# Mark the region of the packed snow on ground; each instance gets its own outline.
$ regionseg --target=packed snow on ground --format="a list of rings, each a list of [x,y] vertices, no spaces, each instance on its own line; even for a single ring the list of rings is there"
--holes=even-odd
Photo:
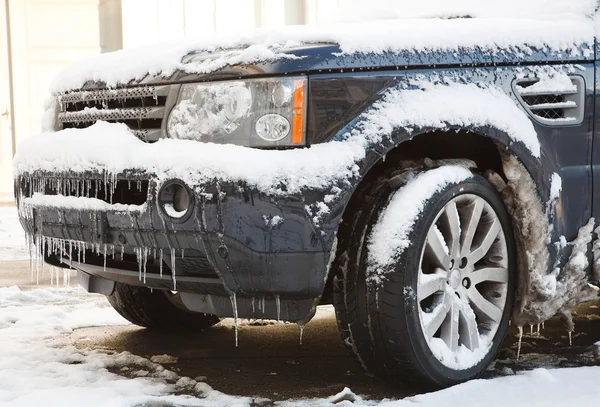
[[[235,34],[206,36],[202,40],[165,44],[104,54],[72,65],[57,76],[51,87],[53,94],[79,88],[87,81],[101,81],[112,87],[152,75],[169,76],[177,70],[192,73],[206,73],[215,71],[225,66],[294,57],[294,49],[303,44],[318,43],[338,43],[343,54],[415,51],[453,51],[476,48],[493,53],[513,51],[529,52],[532,48],[576,55],[581,54],[578,47],[584,43],[584,57],[593,55],[594,21],[590,18],[594,10],[593,0],[536,0],[525,2],[510,0],[511,7],[506,2],[466,0],[455,1],[431,0],[423,2],[404,1],[391,1],[361,2],[364,7],[354,7],[350,23],[325,24],[314,26],[294,26],[249,31]],[[187,54],[194,51],[212,53],[208,58],[198,61],[182,62]],[[451,17],[468,16],[481,18],[408,18],[406,17]]]
[[[102,350],[79,350],[71,346],[62,345],[61,337],[78,328],[94,326],[123,325],[129,324],[113,310],[103,296],[86,294],[81,289],[67,288],[41,288],[29,291],[21,291],[17,286],[0,288],[0,406],[89,406],[136,406],[145,405],[200,406],[214,407],[228,405],[249,406],[251,399],[228,396],[213,390],[206,384],[182,377],[158,364],[126,352],[118,353]],[[115,373],[124,368],[140,377],[126,378]],[[156,360],[162,363],[172,362],[162,355]]]
[[[25,260],[29,258],[29,254],[27,248],[25,234],[23,229],[19,221],[16,208],[11,206],[0,206],[0,261]]]

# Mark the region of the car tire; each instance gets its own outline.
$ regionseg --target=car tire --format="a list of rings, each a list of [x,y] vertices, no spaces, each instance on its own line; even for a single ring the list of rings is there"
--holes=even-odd
[[[333,264],[334,280],[334,303],[338,325],[344,342],[368,373],[398,384],[409,383],[437,387],[447,387],[478,377],[489,365],[500,348],[507,332],[516,290],[516,248],[511,219],[498,192],[483,176],[476,174],[462,182],[444,187],[427,200],[409,235],[410,246],[399,255],[389,273],[374,283],[368,279],[368,241],[373,227],[390,201],[392,195],[403,187],[408,179],[427,170],[385,170],[378,176],[363,183],[357,192],[360,198],[351,202],[338,235],[338,252]],[[458,219],[453,222],[460,222],[461,243],[448,249],[460,264],[449,264],[443,269],[433,263],[431,245],[428,240],[434,225],[441,233],[435,235],[449,241],[449,208],[457,206]],[[428,278],[441,278],[440,289],[429,296]],[[451,307],[438,329],[426,323],[439,321],[438,314],[447,308],[447,303]],[[469,248],[463,250],[464,234],[472,232],[475,236]],[[470,218],[476,219],[480,207],[482,212],[477,224],[467,224]],[[481,259],[470,265],[469,258],[476,259],[484,252]],[[500,224],[497,236],[492,235]],[[490,250],[484,250],[491,241]],[[458,314],[458,324],[453,322]]]
[[[178,299],[178,295],[169,291],[156,290],[119,283],[115,283],[115,288],[112,294],[107,297],[108,301],[117,312],[126,319],[136,325],[159,331],[194,331],[206,329],[218,323],[220,319],[214,315],[188,311]]]

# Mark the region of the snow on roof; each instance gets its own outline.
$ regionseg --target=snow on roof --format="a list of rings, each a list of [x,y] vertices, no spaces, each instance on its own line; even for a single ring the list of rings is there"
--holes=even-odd
[[[377,9],[374,5],[369,12],[364,13],[364,21],[356,21],[314,26],[295,26],[247,31],[233,35],[208,36],[199,41],[188,41],[156,45],[104,54],[71,65],[61,72],[52,83],[51,92],[57,93],[82,87],[86,81],[101,81],[112,87],[144,78],[147,74],[168,76],[178,69],[191,73],[208,73],[229,65],[287,58],[296,46],[313,43],[338,43],[343,54],[412,51],[450,51],[465,48],[477,48],[492,52],[518,49],[525,51],[535,48],[578,55],[578,45],[587,44],[590,48],[594,37],[593,6],[594,0],[532,0],[525,2],[515,0],[501,1],[457,0],[452,1],[428,0],[417,2],[386,2],[395,5],[384,13],[396,19],[372,21]],[[214,52],[214,58],[185,65],[181,60],[192,51],[211,52],[224,50],[229,52]],[[404,18],[409,17],[429,17],[438,15],[461,16],[476,16],[480,18]],[[378,0],[377,4],[387,3]]]

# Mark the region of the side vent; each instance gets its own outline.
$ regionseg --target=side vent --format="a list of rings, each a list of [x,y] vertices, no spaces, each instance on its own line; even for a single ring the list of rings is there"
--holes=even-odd
[[[583,78],[579,76],[568,76],[569,81],[561,80],[551,80],[527,79],[517,80],[513,82],[513,91],[525,109],[539,122],[546,125],[559,126],[575,125],[583,123],[585,102],[585,84]]]

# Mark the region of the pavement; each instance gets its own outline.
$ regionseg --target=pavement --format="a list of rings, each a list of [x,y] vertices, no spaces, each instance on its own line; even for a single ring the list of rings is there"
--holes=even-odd
[[[300,329],[296,324],[261,321],[243,321],[239,327],[239,347],[235,346],[234,320],[228,319],[202,333],[155,333],[132,325],[88,328],[79,329],[61,339],[63,345],[75,345],[79,349],[104,349],[117,352],[126,351],[145,357],[166,354],[177,358],[177,362],[164,366],[182,375],[204,381],[217,390],[232,395],[265,397],[274,400],[327,397],[349,387],[356,393],[377,400],[385,398],[402,398],[416,393],[418,389],[392,386],[366,375],[350,353],[342,346],[332,306],[319,307],[316,317],[305,327],[300,345]],[[577,329],[570,346],[566,331],[558,319],[548,321],[538,335],[536,327],[526,328],[522,346],[522,357],[516,362],[516,330],[513,326],[496,363],[486,372],[485,377],[494,377],[539,367],[566,367],[595,365],[592,344],[600,339],[600,312],[597,303],[581,308],[575,318]],[[32,288],[50,284],[49,274],[42,275],[38,285],[31,277],[28,262],[0,262],[0,286],[17,285],[23,289]],[[76,279],[72,273],[71,284],[76,284]]]

